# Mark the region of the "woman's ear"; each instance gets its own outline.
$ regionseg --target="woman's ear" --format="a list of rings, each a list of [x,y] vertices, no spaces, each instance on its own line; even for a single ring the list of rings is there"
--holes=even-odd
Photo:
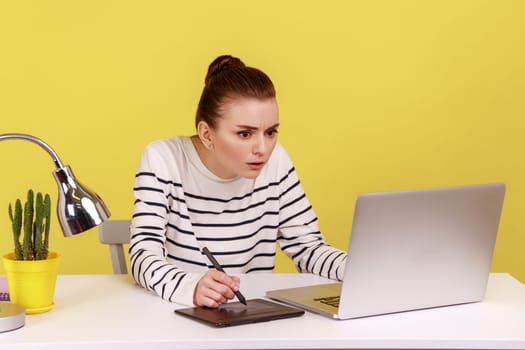
[[[199,121],[197,125],[197,133],[199,138],[204,146],[208,149],[213,149],[213,133],[212,129],[207,122],[203,121]]]

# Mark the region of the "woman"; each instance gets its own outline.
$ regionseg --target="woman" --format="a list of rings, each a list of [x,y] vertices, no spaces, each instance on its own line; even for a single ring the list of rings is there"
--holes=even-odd
[[[234,297],[234,292],[239,289],[240,279],[233,274],[274,271],[276,242],[293,261],[300,272],[309,272],[339,280],[343,277],[346,253],[329,246],[319,231],[316,216],[301,186],[293,165],[285,151],[277,142],[279,120],[274,85],[266,74],[255,68],[245,66],[240,59],[230,56],[220,56],[210,64],[196,115],[196,135],[189,137],[176,137],[152,142],[144,149],[137,171],[134,190],[135,200],[131,231],[130,256],[132,275],[139,285],[155,292],[164,299],[188,305],[216,307]],[[228,274],[215,270],[202,251],[203,246],[210,250]]]

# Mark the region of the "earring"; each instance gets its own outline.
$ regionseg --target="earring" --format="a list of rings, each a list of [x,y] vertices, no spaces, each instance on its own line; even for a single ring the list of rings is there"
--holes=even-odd
[[[208,145],[208,149],[211,150],[215,149],[214,148],[214,144],[213,143],[209,143]]]

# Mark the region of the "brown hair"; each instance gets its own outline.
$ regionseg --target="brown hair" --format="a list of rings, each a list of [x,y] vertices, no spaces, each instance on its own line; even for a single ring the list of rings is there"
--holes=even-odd
[[[215,128],[218,120],[221,116],[221,108],[227,100],[240,97],[251,98],[262,100],[271,98],[275,98],[275,90],[272,82],[268,76],[263,72],[256,68],[246,66],[240,59],[229,55],[218,56],[209,66],[205,81],[205,86],[201,95],[196,115],[196,127],[200,121],[205,121],[210,127]]]

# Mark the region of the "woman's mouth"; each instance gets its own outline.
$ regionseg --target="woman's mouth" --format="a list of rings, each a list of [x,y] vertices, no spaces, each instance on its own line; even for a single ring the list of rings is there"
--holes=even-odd
[[[263,162],[249,162],[251,163],[247,163],[249,168],[252,170],[261,170],[265,163]]]

